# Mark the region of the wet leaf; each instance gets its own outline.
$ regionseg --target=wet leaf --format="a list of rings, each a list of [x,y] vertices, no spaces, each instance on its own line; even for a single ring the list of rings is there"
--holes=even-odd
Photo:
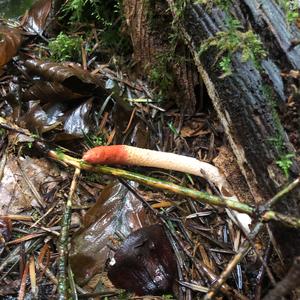
[[[0,27],[0,67],[4,66],[4,65],[10,61],[12,57],[14,57],[17,53],[22,41],[22,37],[20,29],[16,28]]]
[[[48,131],[58,126],[58,122],[63,121],[64,112],[68,109],[67,105],[60,103],[49,103],[48,105],[40,106],[39,103],[34,103],[30,108],[26,114],[24,114],[20,120],[20,124],[28,129],[32,132],[37,133],[43,133]]]
[[[30,9],[28,13],[25,17],[23,21],[23,25],[27,30],[27,31],[35,33],[42,34],[45,28],[51,8],[52,0],[40,0],[36,2],[35,2],[33,6]]]
[[[103,271],[110,252],[109,244],[117,237],[115,235],[118,231],[121,235],[126,236],[131,232],[151,223],[148,216],[145,215],[145,211],[140,201],[119,182],[118,184],[108,186],[102,192],[96,203],[87,213],[84,220],[84,226],[74,237],[72,241],[72,248],[70,254],[70,259],[76,282],[84,282],[97,273]]]
[[[76,66],[72,64],[64,64],[48,62],[44,62],[39,60],[28,60],[23,63],[28,69],[32,73],[40,76],[47,80],[60,83],[64,86],[77,93],[88,95],[92,93],[96,93],[102,95],[106,93],[102,87],[102,83],[97,77],[92,75],[91,73]]]
[[[176,276],[176,260],[170,244],[162,226],[157,224],[142,228],[130,234],[124,242],[111,261],[108,276],[114,285],[119,288],[125,289],[130,292],[134,292],[138,295],[161,295],[172,291],[172,287]]]
[[[32,86],[23,93],[22,98],[25,101],[35,100],[39,100],[43,103],[56,101],[57,102],[73,101],[76,100],[81,99],[87,95],[78,94],[72,91],[58,82],[51,82],[40,80],[35,82],[33,86]]]
[[[70,135],[82,137],[83,135],[88,133],[92,124],[92,120],[96,120],[90,115],[95,111],[91,109],[93,108],[93,103],[92,99],[91,99],[80,105],[72,111],[65,121],[64,125],[64,129],[67,134],[72,134]]]

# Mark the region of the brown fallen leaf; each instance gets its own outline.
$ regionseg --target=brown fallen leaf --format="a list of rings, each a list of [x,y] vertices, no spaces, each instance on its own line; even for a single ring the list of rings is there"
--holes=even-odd
[[[12,57],[16,55],[21,44],[22,40],[21,30],[18,28],[10,28],[2,26],[0,28],[0,68],[10,61]]]
[[[129,191],[120,183],[108,186],[103,190],[95,204],[86,214],[83,221],[83,227],[73,236],[70,251],[70,261],[76,281],[81,284],[85,283],[95,275],[104,271],[105,264],[110,255],[111,250],[109,245],[116,243],[117,232],[123,236],[127,236],[133,231],[152,223],[151,217],[146,213],[142,203]]]
[[[27,69],[32,75],[37,75],[41,76],[48,81],[61,83],[65,87],[76,93],[88,95],[94,93],[102,95],[106,95],[107,93],[104,87],[105,83],[98,77],[92,74],[88,71],[82,69],[74,64],[65,63],[65,64],[31,59],[24,62],[24,65]]]
[[[22,21],[22,24],[27,31],[35,33],[42,34],[48,22],[48,17],[50,13],[52,5],[52,1],[50,0],[40,0],[35,3],[32,6],[28,12],[24,17]]]
[[[177,278],[177,268],[175,256],[171,246],[162,226],[156,223],[155,225],[147,226],[135,231],[129,235],[115,254],[114,258],[110,262],[108,272],[108,277],[117,288],[121,288],[139,295],[163,295],[164,293],[172,291],[173,285]]]

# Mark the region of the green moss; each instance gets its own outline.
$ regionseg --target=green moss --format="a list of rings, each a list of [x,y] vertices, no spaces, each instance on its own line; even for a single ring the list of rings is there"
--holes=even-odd
[[[231,4],[232,4],[232,0],[195,0],[194,3],[197,3],[205,5],[208,8],[212,8],[213,6],[217,6],[221,9],[225,10],[226,12],[229,9]]]
[[[149,73],[149,77],[151,84],[157,87],[158,87],[159,91],[159,93],[158,91],[159,96],[163,97],[167,94],[169,90],[172,85],[174,79],[172,73],[170,69],[170,64],[172,60],[172,56],[171,58],[167,53],[162,53],[164,54],[160,54],[155,57],[155,63],[153,63],[150,69]]]
[[[121,0],[67,0],[64,5],[60,16],[61,20],[67,22],[70,29],[76,32],[79,26],[81,28],[87,24],[93,23],[97,29],[98,39],[101,43],[97,47],[112,48],[116,54],[127,54],[131,52],[132,48],[129,36],[126,36],[122,31],[124,19],[122,11],[122,4]]]
[[[243,28],[239,21],[233,18],[227,18],[227,31],[221,31],[216,34],[216,36],[209,38],[201,44],[199,51],[199,55],[201,55],[205,52],[211,47],[215,47],[218,51],[216,60],[218,61],[220,57],[226,54],[226,58],[221,60],[221,65],[219,62],[219,66],[227,72],[231,69],[231,55],[236,52],[240,51],[242,55],[242,62],[252,61],[258,66],[258,61],[266,56],[266,52],[263,48],[263,45],[258,35],[257,35],[251,30],[246,31],[242,31]]]
[[[298,0],[276,0],[276,2],[280,5],[283,10],[285,14],[286,20],[286,22],[290,24],[295,22],[300,16],[299,15],[299,4]]]
[[[83,42],[83,41],[81,37],[74,36],[72,37],[62,32],[56,37],[57,38],[50,41],[48,46],[51,54],[51,59],[55,61],[66,61],[70,60],[72,61],[76,61],[80,60],[81,54],[81,49]]]
[[[278,154],[278,158],[276,161],[276,163],[281,170],[287,179],[289,176],[289,172],[291,167],[293,163],[292,159],[295,155],[291,153],[286,153],[286,148],[283,136],[284,136],[284,131],[281,123],[280,118],[277,112],[277,105],[274,99],[275,97],[273,89],[269,85],[264,85],[262,90],[265,97],[267,101],[270,106],[274,124],[275,124],[276,128],[275,127],[276,132],[274,136],[268,139],[271,144],[274,147]]]

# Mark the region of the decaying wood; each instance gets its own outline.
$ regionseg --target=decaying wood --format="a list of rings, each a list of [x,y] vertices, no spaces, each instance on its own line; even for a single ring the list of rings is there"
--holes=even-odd
[[[288,181],[276,163],[280,156],[278,149],[270,141],[276,137],[281,139],[284,143],[286,153],[293,153],[294,150],[274,111],[274,101],[279,103],[284,94],[283,84],[277,62],[288,68],[299,68],[300,48],[296,47],[290,50],[292,36],[284,18],[284,15],[278,6],[274,1],[252,1],[234,1],[231,11],[245,27],[251,22],[252,28],[257,30],[257,34],[261,34],[261,38],[269,55],[262,63],[262,70],[258,69],[252,61],[242,62],[241,53],[230,53],[234,72],[231,76],[220,78],[221,72],[217,70],[216,61],[217,50],[210,50],[199,56],[200,46],[209,38],[215,36],[217,32],[226,31],[226,13],[217,7],[207,9],[201,4],[187,4],[184,11],[184,17],[177,23],[192,53],[199,72],[204,82],[236,158],[240,169],[257,204],[262,203],[275,194],[279,187]],[[285,258],[290,262],[291,257],[300,253],[300,233],[274,224],[273,233],[280,247]],[[294,195],[280,204],[277,209],[299,216],[300,212],[300,206],[295,200],[299,195],[299,189]],[[263,90],[266,85],[271,87],[277,93],[277,99],[272,94],[272,102]],[[299,169],[295,161],[291,171],[291,176],[297,176]],[[176,17],[175,8],[176,3],[172,0],[168,0],[169,5],[173,9],[174,17]],[[299,31],[294,28],[293,30],[299,35]]]
[[[199,78],[197,71],[192,61],[192,58],[186,46],[181,42],[176,41],[176,48],[170,54],[170,46],[171,20],[172,16],[168,10],[167,3],[162,1],[125,0],[123,1],[124,13],[129,30],[133,46],[134,54],[134,59],[137,64],[140,74],[150,73],[153,67],[160,63],[160,59],[164,56],[169,61],[167,67],[174,80],[173,85],[168,89],[167,93],[169,97],[175,100],[184,113],[193,114],[198,106],[202,106],[202,97],[200,94],[201,89],[200,87],[202,83]],[[173,59],[174,54],[179,59]],[[168,74],[161,74],[165,76]]]

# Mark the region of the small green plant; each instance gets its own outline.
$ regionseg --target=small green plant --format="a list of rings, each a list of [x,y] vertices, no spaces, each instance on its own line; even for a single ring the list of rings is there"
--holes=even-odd
[[[238,51],[240,51],[242,55],[242,61],[245,62],[251,60],[256,64],[258,60],[264,58],[266,54],[261,41],[257,35],[251,30],[246,31],[242,31],[243,27],[238,20],[231,18],[227,19],[227,31],[221,31],[216,34],[216,36],[207,39],[201,46],[199,50],[199,55],[203,54],[206,51],[211,47],[215,47],[218,49],[217,60],[218,61],[220,56],[223,56],[226,52],[228,57],[222,60],[220,65],[221,69],[225,69],[225,71],[229,71],[229,67],[231,68],[230,55]]]
[[[276,162],[276,163],[282,171],[284,174],[287,179],[289,176],[289,172],[292,165],[293,164],[292,159],[295,155],[292,153],[284,153],[285,151],[285,146],[283,138],[281,134],[278,134],[277,137],[269,139],[269,140],[278,152],[279,154],[279,158]]]
[[[63,6],[62,11],[63,12],[62,17],[69,16],[70,23],[72,24],[76,23],[80,23],[93,19],[97,21],[102,25],[102,29],[106,29],[113,25],[113,20],[114,22],[115,17],[120,15],[121,5],[121,0],[105,0],[107,1],[99,0],[67,0]]]
[[[77,31],[78,26],[81,27],[93,23],[97,29],[98,39],[101,43],[98,47],[113,48],[115,53],[130,53],[132,48],[129,36],[124,35],[122,31],[122,25],[125,20],[121,11],[122,7],[121,0],[67,0],[63,6],[60,19],[67,22],[71,30]]]
[[[197,0],[193,2],[206,5],[207,8],[211,8],[215,5],[224,10],[228,10],[230,5],[232,4],[232,0]]]
[[[70,1],[66,1],[62,8],[62,11],[64,15],[66,14],[70,14],[70,21],[74,22],[78,22],[81,21],[84,13],[84,9],[85,3],[88,1],[84,0],[68,0]]]
[[[167,93],[171,86],[174,79],[170,70],[170,65],[173,59],[173,57],[172,56],[167,54],[168,53],[164,53],[159,55],[158,56],[157,54],[155,63],[152,66],[149,72],[149,78],[151,83],[159,88],[159,92],[162,97],[167,94]]]
[[[293,164],[292,159],[295,155],[292,153],[287,153],[289,154],[282,155],[279,160],[276,161],[276,163],[281,169],[286,177],[287,179],[289,176],[289,172],[292,165]]]
[[[299,13],[299,9],[300,9],[298,0],[277,0],[277,2],[282,8],[285,14],[286,20],[286,22],[290,24],[295,22],[300,16]]]
[[[4,128],[0,128],[0,137],[4,137],[6,134],[6,130]]]
[[[223,77],[231,75],[232,73],[231,60],[229,56],[225,56],[220,60],[219,65],[219,66],[223,73]]]
[[[106,144],[106,139],[105,141],[104,135],[84,134],[85,139],[87,146],[91,147],[101,146]]]
[[[83,41],[81,37],[72,37],[62,32],[61,32],[54,40],[50,41],[48,46],[51,54],[51,58],[55,61],[66,61],[70,60],[77,61],[80,59],[81,52],[81,48]]]

